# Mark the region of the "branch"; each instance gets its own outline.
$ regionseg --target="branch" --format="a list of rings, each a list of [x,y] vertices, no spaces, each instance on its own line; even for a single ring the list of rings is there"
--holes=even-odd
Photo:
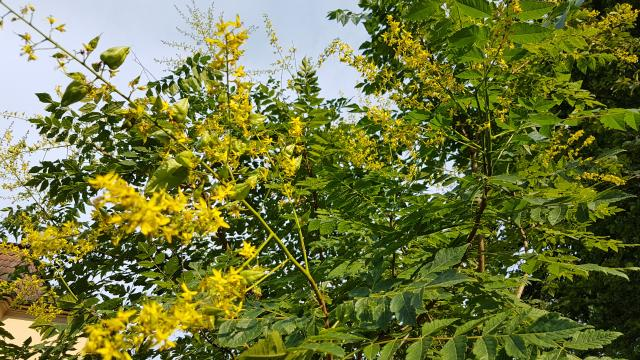
[[[522,297],[524,290],[526,286],[526,281],[529,275],[525,272],[523,276],[523,281],[519,286],[516,291],[515,296],[519,299]],[[528,246],[529,244],[527,236],[525,231],[523,227],[522,226],[518,226],[519,230],[519,233],[523,243],[524,252],[526,253],[528,250]]]

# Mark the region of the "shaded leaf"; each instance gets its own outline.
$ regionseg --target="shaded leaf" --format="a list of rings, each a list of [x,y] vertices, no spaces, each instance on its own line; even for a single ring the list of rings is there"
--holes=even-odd
[[[467,340],[466,336],[456,336],[448,341],[441,350],[440,354],[443,360],[462,360],[466,359],[466,352]]]
[[[426,359],[427,353],[432,341],[431,337],[424,337],[411,344],[407,349],[406,356],[406,360],[421,360]]]
[[[474,344],[472,351],[478,360],[490,360],[496,358],[497,348],[497,342],[495,337],[491,336],[484,336],[479,338],[478,338]]]
[[[451,318],[447,319],[437,319],[427,323],[423,324],[422,329],[422,336],[425,336],[433,334],[442,329],[450,325],[458,320],[458,318]]]
[[[456,3],[461,14],[476,18],[491,18],[493,10],[491,3],[485,0],[457,0]]]

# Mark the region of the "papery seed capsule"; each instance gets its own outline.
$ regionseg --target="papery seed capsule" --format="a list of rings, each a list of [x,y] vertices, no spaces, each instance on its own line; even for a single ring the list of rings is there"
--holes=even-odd
[[[111,70],[115,70],[123,64],[130,50],[130,47],[113,47],[108,49],[101,54],[100,58]]]

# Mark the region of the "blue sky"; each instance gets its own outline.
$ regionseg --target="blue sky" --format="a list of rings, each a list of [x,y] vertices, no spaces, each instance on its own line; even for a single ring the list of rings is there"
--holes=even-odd
[[[33,21],[42,29],[48,29],[47,16],[51,15],[66,25],[67,32],[55,35],[55,39],[68,49],[78,49],[96,35],[101,35],[100,45],[93,55],[96,60],[100,52],[112,46],[130,46],[136,57],[156,77],[161,77],[168,67],[154,60],[174,56],[177,50],[164,46],[161,41],[179,41],[184,40],[176,28],[185,26],[175,7],[182,9],[191,4],[191,0],[166,1],[162,0],[97,1],[93,0],[31,0],[36,9]],[[234,19],[238,13],[246,26],[255,27],[246,46],[244,64],[248,70],[265,70],[276,59],[272,52],[263,24],[263,14],[269,15],[284,47],[296,46],[298,61],[305,56],[317,57],[333,39],[339,38],[356,48],[367,38],[364,29],[353,26],[345,27],[326,18],[327,12],[337,8],[356,8],[356,0],[223,0],[213,3],[216,12],[229,19]],[[39,60],[29,63],[19,52],[23,42],[18,36],[28,30],[24,24],[10,22],[5,17],[5,26],[0,32],[0,114],[7,112],[24,113],[27,117],[44,113],[44,105],[38,101],[34,94],[38,92],[54,93],[56,85],[66,86],[71,80],[56,69],[56,62],[48,56],[52,53],[37,53]],[[354,86],[358,77],[354,71],[334,59],[326,62],[319,72],[320,81],[324,96],[329,97],[340,95],[355,96]],[[22,136],[28,132],[29,142],[37,140],[36,133],[27,122],[0,116],[0,137],[10,125],[15,136]],[[130,54],[114,83],[126,86],[127,82],[141,73],[141,69]],[[61,155],[55,151],[50,151],[45,154],[37,154],[31,160],[31,166],[45,157],[50,161]],[[4,1],[17,10],[27,2],[16,0]],[[205,9],[213,4],[209,1],[195,0],[197,8]],[[10,205],[5,193],[0,193],[0,207]],[[79,71],[77,67],[70,67],[69,71]]]
[[[161,76],[166,67],[154,60],[175,55],[175,50],[161,44],[162,40],[183,40],[175,27],[184,25],[173,6],[183,8],[191,2],[185,0],[177,1],[146,0],[114,1],[41,0],[31,2],[36,8],[34,23],[47,27],[46,17],[50,15],[67,24],[67,32],[55,36],[64,46],[76,49],[96,35],[101,34],[100,45],[94,56],[108,47],[124,45],[129,46],[144,65],[156,76]],[[239,14],[247,26],[257,26],[246,47],[245,63],[249,69],[266,69],[274,60],[262,23],[263,13],[271,18],[284,47],[294,46],[298,49],[297,59],[307,56],[315,57],[336,37],[356,47],[367,38],[363,29],[353,26],[343,27],[335,22],[326,19],[327,12],[337,8],[356,8],[356,0],[226,0],[213,2],[214,9],[229,19]],[[70,81],[55,68],[55,63],[42,52],[38,61],[29,62],[19,55],[22,43],[16,34],[26,32],[25,25],[7,22],[0,34],[0,74],[3,84],[0,88],[0,111],[13,111],[34,114],[41,112],[42,107],[33,94],[37,92],[52,92],[57,84],[64,86]],[[354,71],[335,61],[330,61],[320,70],[320,80],[326,96],[334,96],[341,93],[351,96],[357,77]],[[126,82],[139,74],[141,68],[132,61],[128,61],[123,67],[119,76],[121,82]],[[195,1],[197,7],[204,9],[211,5],[211,1]],[[23,6],[24,1],[6,0],[8,4],[16,8]],[[7,120],[1,119],[0,129],[7,127]]]

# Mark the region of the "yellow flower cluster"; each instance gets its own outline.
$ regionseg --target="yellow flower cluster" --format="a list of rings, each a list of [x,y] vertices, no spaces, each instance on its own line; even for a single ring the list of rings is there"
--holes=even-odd
[[[350,128],[341,135],[341,139],[344,143],[345,160],[349,162],[354,166],[360,168],[364,168],[368,170],[380,170],[384,165],[378,158],[378,143],[373,139],[361,128]]]
[[[33,176],[28,171],[30,167],[30,160],[34,157],[33,154],[41,149],[45,149],[53,145],[47,140],[42,140],[36,144],[28,145],[26,137],[14,139],[14,137],[11,124],[4,132],[0,138],[0,189],[6,190],[3,197],[15,199],[17,201],[28,199],[29,202],[33,202],[35,195],[28,190],[24,192],[24,184],[28,182]],[[17,114],[10,114],[13,116],[20,116]],[[10,193],[13,196],[6,196]]]
[[[290,119],[289,135],[293,137],[298,138],[302,136],[304,131],[304,124],[301,120],[300,117],[294,117]]]
[[[44,296],[41,296],[35,301],[30,304],[26,311],[30,315],[34,317],[38,322],[50,323],[63,312],[63,311],[51,303],[46,301]]]
[[[220,105],[219,113],[210,120],[217,122],[226,117],[229,122],[241,129],[245,136],[249,136],[249,120],[252,110],[250,96],[251,83],[244,80],[247,76],[243,67],[238,64],[239,60],[244,52],[241,48],[248,38],[248,31],[242,28],[242,23],[237,16],[235,20],[226,22],[221,19],[216,25],[216,32],[211,36],[204,39],[209,48],[213,58],[208,66],[227,75],[224,84],[209,83],[208,88],[209,93],[217,97]]]
[[[384,145],[388,146],[391,151],[396,154],[405,150],[412,150],[416,144],[421,129],[417,126],[408,123],[401,118],[397,119],[393,119],[390,111],[376,106],[372,106],[367,111],[367,117],[374,123],[382,127],[381,135]]]
[[[565,134],[561,131],[557,131],[554,135],[550,142],[550,146],[544,151],[540,153],[540,161],[544,166],[548,166],[554,162],[555,157],[566,153],[567,158],[570,160],[576,159],[579,155],[580,151],[592,144],[595,140],[595,136],[587,136],[581,143],[577,143],[585,134],[584,130],[578,130],[567,138],[565,140]]]
[[[233,318],[241,311],[244,296],[247,285],[247,279],[240,274],[240,271],[232,267],[226,274],[218,270],[213,270],[213,275],[204,279],[200,289],[206,293],[211,305],[216,309],[222,311],[227,318]]]
[[[568,151],[568,155],[570,159],[576,158],[581,150],[591,145],[595,140],[595,136],[589,135],[591,136],[586,137],[582,143],[583,144],[576,144],[576,146]],[[569,146],[575,143],[584,136],[584,130],[578,130],[568,138],[566,143]]]
[[[400,105],[414,105],[416,99],[406,99],[407,94],[415,94],[428,99],[438,99],[442,101],[450,99],[450,94],[464,89],[454,76],[452,67],[445,64],[440,64],[412,33],[404,28],[402,24],[390,15],[386,18],[390,29],[381,36],[384,42],[395,49],[395,55],[414,76],[414,81],[403,83],[396,83],[395,95],[391,97]]]
[[[124,224],[126,232],[131,233],[135,232],[138,228],[144,235],[154,235],[170,222],[170,218],[165,214],[181,211],[186,205],[186,198],[180,193],[175,199],[161,191],[153,194],[151,199],[148,200],[129,185],[115,173],[110,173],[105,175],[100,175],[88,182],[95,188],[105,190],[105,194],[97,198],[95,202],[97,207],[103,207],[106,203],[116,204],[123,207],[125,211],[113,215],[109,217],[108,222],[112,224]]]
[[[241,310],[244,298],[249,284],[265,272],[260,269],[243,270],[231,268],[227,273],[214,269],[211,275],[205,277],[200,283],[198,291],[190,290],[185,284],[181,284],[181,292],[177,301],[166,309],[157,302],[151,301],[144,304],[140,310],[119,311],[115,317],[101,320],[97,323],[86,327],[88,338],[84,349],[85,353],[101,355],[104,360],[119,359],[131,359],[128,350],[135,350],[143,345],[165,349],[175,346],[172,336],[178,331],[194,332],[200,329],[213,328],[215,317],[226,318],[235,318]],[[249,245],[246,249],[251,252],[256,250]]]
[[[337,53],[340,61],[351,66],[359,72],[369,81],[374,82],[380,75],[380,69],[372,62],[366,59],[363,55],[357,54],[355,52],[349,45],[336,39],[325,51],[321,58],[320,63],[326,58],[333,54]]]
[[[597,27],[602,30],[606,30],[610,31],[616,28],[629,29],[633,27],[637,18],[640,13],[640,10],[633,8],[631,4],[625,3],[620,3],[615,6],[612,11],[608,12],[606,16],[602,20],[597,23]]]
[[[122,332],[127,329],[129,322],[129,318],[135,314],[135,310],[118,311],[116,317],[104,320],[96,324],[87,326],[85,330],[88,334],[88,338],[84,348],[85,353],[101,355],[103,360],[122,359],[131,360],[131,357],[126,349],[133,349],[134,345],[128,338],[127,340]]]
[[[638,61],[638,56],[639,55],[630,53],[627,49],[615,48],[613,51],[613,53],[619,61],[630,64],[636,64]]]
[[[257,251],[256,247],[245,241],[243,241],[243,245],[241,249],[238,252],[239,255],[244,257],[248,259],[250,259],[256,256],[257,255]]]
[[[21,303],[30,302],[36,300],[45,292],[45,286],[44,281],[35,275],[25,275],[9,283],[7,290],[14,294],[14,301]]]
[[[216,25],[216,31],[212,37],[205,37],[204,41],[210,48],[214,54],[211,66],[217,69],[221,69],[225,67],[234,67],[244,52],[240,48],[248,38],[248,31],[242,28],[242,23],[238,15],[235,20],[226,22],[221,19]]]
[[[152,237],[162,235],[167,241],[171,242],[174,236],[180,236],[184,242],[190,241],[195,232],[202,235],[215,232],[222,227],[228,228],[229,226],[222,217],[220,210],[210,207],[206,200],[201,198],[191,207],[187,206],[187,197],[180,191],[174,198],[163,191],[156,192],[148,199],[139,193],[116,174],[111,173],[89,180],[90,184],[96,188],[105,190],[104,194],[95,200],[96,207],[100,208],[109,203],[125,209],[108,216],[105,221],[110,224],[120,225],[128,233],[139,231],[145,235]]]
[[[22,244],[27,245],[31,254],[34,258],[52,258],[58,255],[63,254],[73,255],[76,259],[82,257],[89,252],[95,247],[95,239],[90,236],[79,238],[80,234],[79,225],[74,222],[67,222],[59,226],[49,226],[42,230],[35,229],[28,220],[24,229],[24,236],[22,240]]]
[[[640,10],[634,8],[628,3],[615,4],[615,7],[597,22],[593,16],[594,23],[591,25],[596,29],[597,33],[592,35],[592,41],[597,48],[605,49],[610,48],[613,54],[621,63],[630,64],[636,64],[638,61],[637,49],[633,48],[638,44],[633,42],[616,40],[617,39],[625,39],[620,36],[620,31],[628,31],[634,27],[638,17]]]
[[[519,0],[513,0],[511,5],[512,7],[513,12],[516,14],[518,14],[522,12],[522,8]]]
[[[10,306],[23,305],[27,305],[26,313],[34,317],[38,322],[49,323],[63,312],[51,300],[55,296],[50,289],[48,292],[44,281],[36,275],[32,274],[28,274],[11,281],[0,279],[0,298],[11,299]],[[23,257],[23,261],[27,261],[28,257]],[[30,266],[31,270],[35,270],[31,264]],[[11,255],[15,256],[16,252]]]
[[[301,156],[294,157],[294,156],[288,154],[284,154],[281,158],[280,163],[280,167],[285,177],[291,178],[295,177],[296,174],[301,164],[302,158]]]
[[[32,61],[37,59],[37,56],[35,55],[36,47],[39,44],[43,41],[37,42],[32,41],[32,37],[29,33],[19,34],[19,35],[25,42],[21,49],[21,55],[26,55],[28,61]],[[53,25],[57,20],[50,15],[47,19],[52,31],[64,32],[66,31],[65,24]],[[21,10],[21,14],[24,15],[35,12],[35,7],[30,4],[25,6]],[[2,26],[2,19],[0,19],[0,30]]]
[[[626,184],[625,180],[615,175],[609,174],[600,174],[589,172],[585,172],[580,175],[580,178],[585,180],[600,181],[607,182],[616,185],[620,186]]]

